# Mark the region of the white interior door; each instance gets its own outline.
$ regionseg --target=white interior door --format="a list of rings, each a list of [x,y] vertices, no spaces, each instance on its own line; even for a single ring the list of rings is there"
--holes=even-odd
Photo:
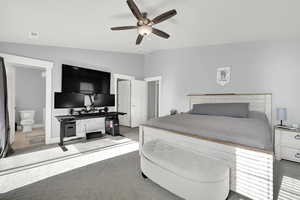
[[[11,65],[6,63],[7,82],[8,96],[8,108],[9,116],[10,134],[10,143],[13,143],[15,139],[15,68]]]
[[[119,121],[120,125],[127,126],[131,127],[130,126],[131,122],[131,94],[130,81],[128,80],[120,81],[119,80],[117,84],[118,96],[118,112],[123,112],[128,114],[124,115],[119,115]]]
[[[133,80],[132,82],[131,93],[131,127],[137,127],[141,124],[145,122],[147,119],[147,85],[146,81]]]

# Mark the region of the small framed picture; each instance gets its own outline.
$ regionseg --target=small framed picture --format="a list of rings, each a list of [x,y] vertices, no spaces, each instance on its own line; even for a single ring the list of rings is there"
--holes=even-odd
[[[231,67],[224,67],[222,68],[218,68],[217,71],[217,83],[222,86],[224,86],[230,82],[231,72]]]

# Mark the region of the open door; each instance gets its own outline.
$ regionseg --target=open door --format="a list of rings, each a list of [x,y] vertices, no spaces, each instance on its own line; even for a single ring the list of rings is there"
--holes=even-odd
[[[146,81],[133,80],[131,86],[131,127],[137,127],[141,124],[145,122],[147,119],[147,86]]]
[[[4,63],[4,59],[0,57],[0,158],[4,157],[8,156],[7,155],[11,150],[10,146],[9,127],[9,116],[8,111],[7,92],[7,82],[6,71]]]
[[[10,135],[10,144],[12,144],[15,140],[15,112],[16,114],[15,105],[15,67],[12,66],[8,64],[6,64],[7,83],[7,93],[8,107],[9,117]]]

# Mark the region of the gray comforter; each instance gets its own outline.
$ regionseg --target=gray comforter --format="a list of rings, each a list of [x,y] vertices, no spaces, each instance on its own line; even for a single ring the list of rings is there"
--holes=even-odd
[[[210,139],[215,139],[234,143],[262,149],[272,151],[272,139],[271,130],[266,117],[263,113],[255,112],[251,112],[248,118],[237,118],[218,116],[214,116],[191,114],[184,113],[171,116],[167,116],[152,120],[150,120],[144,125],[153,127],[160,128],[183,133],[194,136],[199,136]]]

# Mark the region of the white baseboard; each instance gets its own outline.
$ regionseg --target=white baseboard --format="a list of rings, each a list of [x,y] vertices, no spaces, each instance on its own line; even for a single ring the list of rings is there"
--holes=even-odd
[[[33,128],[41,128],[45,127],[44,124],[35,124],[34,123]]]
[[[60,142],[60,137],[57,137],[53,138],[46,138],[46,144],[56,144]],[[83,137],[84,136],[73,136],[75,137],[70,137],[66,139],[65,137],[64,142],[66,142],[70,140],[77,139],[78,138],[79,139]]]
[[[46,138],[46,144],[56,144],[60,142],[60,137],[57,137],[53,138]]]
[[[45,127],[44,124],[35,124],[31,127],[36,128],[41,128]],[[18,131],[22,131],[22,126],[20,125],[18,125],[17,128]]]

